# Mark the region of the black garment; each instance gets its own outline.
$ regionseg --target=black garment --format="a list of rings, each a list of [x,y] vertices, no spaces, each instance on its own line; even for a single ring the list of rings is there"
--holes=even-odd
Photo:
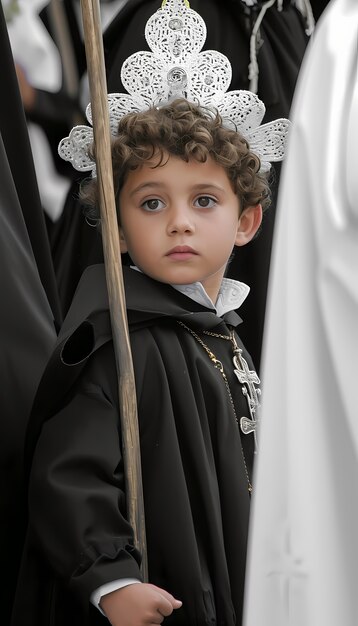
[[[0,289],[2,296],[0,310],[0,381],[0,543],[1,565],[3,574],[0,589],[1,625],[9,625],[17,574],[25,531],[22,494],[23,490],[23,448],[26,425],[37,386],[56,337],[53,320],[59,323],[60,319],[55,276],[53,270],[29,143],[26,124],[1,2],[0,5],[0,56],[1,60],[0,83]]]
[[[311,0],[311,4],[314,17],[314,18],[317,22],[328,5],[330,1],[331,0]]]
[[[166,589],[183,601],[183,607],[164,621],[174,626],[237,625],[241,623],[249,510],[248,473],[252,473],[253,435],[240,435],[223,378],[197,340],[176,321],[181,320],[198,334],[222,362],[228,378],[238,417],[248,414],[247,401],[233,372],[231,341],[202,334],[203,329],[227,335],[229,327],[236,327],[241,320],[235,312],[224,315],[224,319],[165,284],[159,283],[132,269],[124,268],[129,326],[137,390],[150,581]],[[109,323],[103,265],[86,269],[59,338],[59,343],[41,383],[28,435],[28,461],[35,447],[30,482],[30,519],[28,540],[19,587],[13,626],[58,626],[100,624],[104,618],[92,606],[88,612],[90,594],[97,587],[113,579],[139,576],[139,556],[131,546],[133,533],[125,519],[125,502],[116,372]]]
[[[289,117],[291,103],[298,74],[308,40],[305,30],[306,24],[301,14],[290,0],[284,0],[282,12],[278,10],[276,5],[268,9],[260,27],[261,41],[257,59],[259,67],[258,94],[266,106],[265,122],[280,117]],[[272,237],[274,225],[276,198],[280,168],[274,166],[276,182],[273,186],[273,203],[265,217],[261,233],[253,242],[236,250],[229,269],[229,276],[248,283],[252,290],[242,309],[245,322],[242,327],[241,334],[258,368],[260,362],[261,348]],[[217,49],[228,57],[232,66],[232,80],[230,89],[249,89],[248,67],[249,63],[250,37],[260,6],[249,8],[239,0],[192,0],[190,4],[205,20],[207,27],[207,38],[203,49]],[[57,226],[55,265],[64,312],[67,311],[83,268],[89,264],[100,260],[100,243],[94,231],[88,227],[80,214],[82,209],[72,201],[76,193],[75,187],[71,192],[62,217]],[[144,34],[146,21],[160,6],[159,0],[129,0],[105,32],[104,39],[108,92],[124,91],[119,75],[123,61],[135,51],[148,49]],[[75,223],[76,237],[71,236],[72,223]]]

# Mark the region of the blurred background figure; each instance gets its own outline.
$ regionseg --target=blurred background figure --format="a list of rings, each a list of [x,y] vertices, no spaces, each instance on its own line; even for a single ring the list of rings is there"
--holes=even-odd
[[[356,166],[358,155],[358,3],[354,0],[333,0],[322,14],[302,68],[292,112],[293,125],[280,188],[277,225],[275,232],[264,345],[262,421],[259,436],[260,448],[256,468],[250,543],[245,626],[317,626],[356,625],[358,610],[358,547],[357,538],[358,516],[358,435],[356,385],[358,366],[358,208],[357,204],[358,182]]]
[[[75,124],[85,123],[84,109],[88,102],[89,94],[84,78],[86,66],[83,39],[80,0],[2,0],[22,99],[28,124],[28,129],[42,204],[44,211],[50,242],[56,241],[56,224],[60,217],[72,182],[75,178],[73,168],[58,157],[57,148],[59,142]],[[101,0],[101,14],[103,28],[108,24],[126,0]]]
[[[71,182],[72,174],[69,167],[64,167],[57,155],[57,144],[62,134],[75,123],[84,120],[78,102],[78,90],[80,63],[74,52],[74,47],[63,3],[44,0],[2,0],[7,20],[7,26],[23,103],[28,123],[28,128],[43,209],[49,222],[56,222],[60,216]],[[47,17],[49,31],[40,16]],[[82,69],[84,69],[84,56]]]

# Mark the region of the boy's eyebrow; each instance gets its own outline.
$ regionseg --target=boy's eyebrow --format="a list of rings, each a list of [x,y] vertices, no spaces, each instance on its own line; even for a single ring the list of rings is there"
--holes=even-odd
[[[157,181],[147,181],[149,182],[142,183],[135,188],[130,192],[130,196],[132,196],[139,192],[147,189],[156,188],[165,188],[167,184]],[[211,181],[206,183],[198,183],[191,188],[198,191],[211,189],[216,191],[225,192],[225,189],[219,185],[213,184]]]
[[[199,191],[202,190],[206,190],[211,189],[223,192],[225,192],[225,189],[219,185],[215,184],[210,181],[211,182],[203,183],[199,183],[193,186],[193,189],[195,189]]]
[[[144,190],[148,188],[149,189],[154,187],[158,188],[159,187],[165,187],[164,183],[159,182],[155,181],[147,181],[149,182],[142,183],[136,187],[130,192],[130,196],[132,196],[139,192]]]

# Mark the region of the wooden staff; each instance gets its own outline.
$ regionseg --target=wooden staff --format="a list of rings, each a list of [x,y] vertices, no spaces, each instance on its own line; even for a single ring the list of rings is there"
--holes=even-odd
[[[126,482],[126,495],[128,519],[134,531],[135,546],[139,549],[142,555],[142,573],[144,580],[148,581],[144,507],[140,454],[140,449],[135,382],[128,328],[117,219],[114,193],[107,91],[99,0],[81,0],[81,6],[87,64],[91,98],[97,176],[99,191],[104,256],[114,348],[118,374],[119,401],[121,416],[123,453]]]

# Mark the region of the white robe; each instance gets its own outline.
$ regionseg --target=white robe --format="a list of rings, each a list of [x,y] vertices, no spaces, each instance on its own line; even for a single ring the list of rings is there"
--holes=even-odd
[[[265,332],[263,367],[263,401],[250,537],[244,625],[252,626],[356,626],[358,622],[358,418],[357,399],[358,377],[358,169],[358,0],[332,0],[319,22],[307,51],[300,75],[292,109],[293,125],[281,182]]]

